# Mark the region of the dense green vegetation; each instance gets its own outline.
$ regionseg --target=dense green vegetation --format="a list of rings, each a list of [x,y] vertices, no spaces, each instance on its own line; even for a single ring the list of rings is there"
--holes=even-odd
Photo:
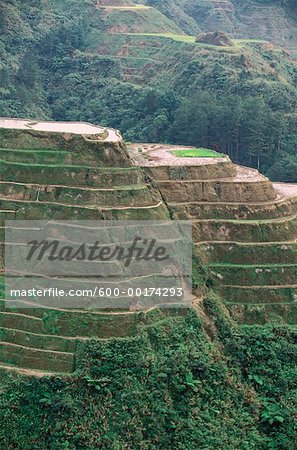
[[[105,31],[107,25],[91,0],[81,1],[75,0],[42,2],[30,1],[21,4],[15,0],[6,0],[1,6],[3,18],[0,48],[2,53],[1,62],[1,115],[64,120],[84,120],[119,128],[128,140],[177,143],[205,147],[216,146],[237,162],[257,167],[277,180],[296,182],[296,97],[296,67],[284,52],[266,47],[258,43],[237,47],[233,50],[200,46],[182,37],[180,41],[175,41],[160,35],[119,36],[117,41]],[[125,81],[125,70],[139,75],[137,83]],[[125,44],[131,47],[133,56],[117,57]],[[154,48],[160,49],[157,57]],[[148,43],[143,46],[143,38]]]
[[[204,324],[192,310],[183,318],[172,318],[143,330],[137,338],[105,342],[90,342],[81,350],[82,366],[80,372],[72,378],[36,379],[32,378],[4,379],[1,394],[1,438],[2,448],[43,449],[88,449],[93,448],[116,449],[192,449],[196,448],[253,449],[281,449],[294,450],[295,443],[294,417],[296,413],[296,363],[296,331],[276,326],[238,328],[227,319],[217,300],[210,299],[204,304],[208,317]]]

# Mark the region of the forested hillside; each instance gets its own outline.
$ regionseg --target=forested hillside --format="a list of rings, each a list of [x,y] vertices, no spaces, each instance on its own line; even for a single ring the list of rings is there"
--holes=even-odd
[[[1,424],[0,439],[3,448],[32,449],[136,449],[234,449],[251,450],[282,449],[291,450],[295,448],[296,429],[294,422],[296,411],[295,381],[296,331],[279,326],[253,327],[239,328],[227,318],[218,301],[210,298],[206,302],[207,315],[201,321],[194,312],[189,312],[186,317],[168,319],[140,331],[140,335],[135,338],[87,343],[81,350],[83,361],[82,369],[69,379],[60,377],[39,379],[29,378],[2,381],[7,385],[0,398],[0,414]]]
[[[84,120],[120,128],[127,140],[179,143],[218,148],[229,155],[235,161],[257,167],[276,180],[296,182],[297,165],[296,150],[296,77],[296,65],[285,51],[263,41],[236,39],[231,47],[219,47],[195,43],[195,34],[205,27],[198,23],[199,9],[208,2],[181,2],[150,0],[149,4],[158,7],[167,17],[156,10],[133,2],[113,1],[72,0],[30,1],[5,0],[1,5],[2,26],[1,51],[1,115],[62,120]],[[281,11],[288,11],[295,6],[288,3]],[[237,37],[251,37],[238,29]],[[238,8],[243,1],[232,2]],[[220,26],[213,21],[213,28]]]

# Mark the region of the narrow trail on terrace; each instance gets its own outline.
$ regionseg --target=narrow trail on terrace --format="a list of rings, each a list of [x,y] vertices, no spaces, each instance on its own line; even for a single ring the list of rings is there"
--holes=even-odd
[[[23,333],[27,335],[30,335],[38,337],[43,337],[52,339],[52,338],[63,341],[64,340],[69,341],[73,341],[77,340],[86,341],[90,340],[90,338],[85,336],[78,336],[80,335],[74,336],[52,335],[49,334],[37,333],[30,331],[19,329],[13,328],[9,328],[1,327],[0,325],[0,330],[8,330],[10,331]],[[96,340],[105,341],[109,341],[109,338],[100,338],[96,337]],[[26,347],[29,348],[35,349],[37,347]],[[68,352],[71,353],[73,352]]]
[[[283,223],[291,221],[296,219],[297,218],[297,214],[294,215],[280,218],[266,219],[194,219],[193,218],[192,223],[202,223],[206,222],[219,223],[230,223],[243,224],[256,223],[260,224],[279,223]]]
[[[96,315],[103,316],[126,315],[134,315],[139,313],[143,313],[147,314],[152,311],[165,305],[163,304],[156,304],[145,310],[138,310],[111,312],[106,311],[102,312],[95,310],[73,309],[67,309],[51,307],[41,305],[23,301],[22,303],[29,305],[32,305],[32,307],[40,309],[49,309],[53,311],[58,311],[79,314]],[[21,313],[15,312],[1,311],[0,314],[18,315],[30,318],[35,319],[42,322],[42,318]],[[55,334],[51,336],[56,336]],[[29,306],[26,307],[29,309]],[[18,309],[22,309],[21,307]]]
[[[226,285],[220,284],[220,287],[234,288],[239,289],[245,290],[252,289],[264,289],[262,290],[269,289],[297,289],[297,284],[287,285],[251,285],[247,286],[239,285]]]
[[[1,311],[0,312],[0,317],[1,315],[14,316],[19,316],[30,319],[38,321],[43,323],[42,319],[40,317],[32,316],[27,314],[15,312]]]
[[[138,190],[147,188],[148,186],[147,184],[127,185],[117,185],[113,188],[106,188],[86,186],[78,186],[58,184],[47,184],[29,183],[25,183],[9,181],[0,181],[0,185],[12,185],[23,186],[27,188],[48,188],[55,187],[60,188],[73,189],[85,191],[95,191],[103,192],[108,191],[115,192],[121,190],[129,191],[130,190]]]
[[[212,244],[216,244],[228,246],[228,245],[241,246],[267,246],[284,245],[284,246],[292,244],[297,244],[297,239],[293,241],[272,241],[274,242],[269,241],[265,241],[261,242],[262,241],[253,242],[249,242],[229,241],[220,241],[216,240],[208,241],[203,241],[195,242],[194,245],[196,246],[203,245],[207,245],[211,246]]]
[[[160,201],[156,204],[145,206],[140,205],[138,206],[118,206],[116,207],[110,206],[90,205],[85,206],[76,204],[66,203],[53,202],[43,201],[22,200],[3,197],[0,197],[0,201],[5,201],[11,203],[25,203],[35,205],[55,205],[75,208],[79,209],[79,208],[83,209],[100,210],[104,211],[105,210],[118,210],[141,209],[148,209],[157,208],[164,203]]]
[[[233,268],[289,268],[296,267],[297,265],[297,261],[296,264],[282,263],[276,264],[256,264],[258,263],[250,264],[244,264],[230,263],[226,263],[222,262],[224,263],[214,263],[204,264],[208,267],[213,268],[224,268],[228,267]]]
[[[73,376],[73,374],[65,372],[55,372],[36,370],[31,369],[27,369],[15,366],[3,364],[1,363],[0,365],[0,369],[2,369],[9,372],[14,372],[22,375],[29,376],[33,376],[37,378],[39,378],[47,376],[52,377],[56,377],[63,376],[63,378]]]
[[[35,347],[30,347],[22,345],[4,341],[0,341],[0,346],[3,345],[5,345],[11,347],[15,347],[19,348],[32,350],[35,352],[49,353],[51,354],[53,353],[59,355],[74,355],[74,352],[63,352],[54,350],[42,349]]]
[[[168,205],[174,206],[187,205],[193,206],[198,205],[214,205],[239,206],[243,205],[252,206],[269,206],[277,204],[280,204],[293,199],[296,197],[296,201],[297,199],[297,189],[296,192],[290,196],[279,196],[275,199],[273,200],[269,200],[265,202],[229,202],[219,201],[215,202],[211,201],[198,201],[190,202],[192,201],[186,202],[168,202],[167,201]]]

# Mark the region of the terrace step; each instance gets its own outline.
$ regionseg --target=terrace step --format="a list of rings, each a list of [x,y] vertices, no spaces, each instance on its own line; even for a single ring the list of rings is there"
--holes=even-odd
[[[44,350],[23,346],[25,345],[19,345],[12,343],[0,341],[0,361],[5,364],[11,364],[19,367],[54,372],[66,372],[71,373],[74,369],[74,354],[67,352],[61,352],[49,350]]]
[[[99,208],[105,206],[113,205],[120,206],[141,206],[150,205],[153,199],[161,200],[159,193],[146,184],[142,184],[123,186],[119,186],[111,188],[78,187],[55,185],[43,185],[24,183],[0,182],[0,194],[1,198],[12,200],[21,200],[72,204],[85,206],[100,205]]]
[[[175,146],[164,144],[150,144],[136,143],[128,145],[128,151],[132,159],[136,160],[140,167],[157,181],[170,180],[203,180],[224,179],[228,177],[235,177],[239,171],[242,179],[244,177],[250,180],[251,178],[264,179],[256,170],[249,168],[242,168],[233,164],[228,156],[223,154],[219,155],[208,151],[200,151],[191,147],[175,145]],[[178,150],[188,150],[193,151],[197,150],[197,157],[178,156],[174,153]],[[189,154],[185,151],[185,155]],[[248,178],[246,175],[248,170]]]
[[[235,166],[236,170],[235,174],[232,176],[213,179],[214,178],[205,179],[201,179],[197,177],[193,178],[181,179],[172,179],[161,180],[157,179],[156,181],[159,183],[163,183],[164,185],[169,184],[173,182],[176,182],[182,185],[189,183],[194,183],[198,182],[207,183],[213,182],[228,183],[226,184],[233,183],[243,185],[253,185],[257,183],[265,183],[273,187],[273,183],[266,177],[262,175],[257,171],[256,172],[256,176],[253,176],[255,170],[253,169],[239,166]],[[243,170],[247,172],[243,177],[242,172]]]
[[[221,285],[222,287],[241,286],[245,286],[249,287],[265,285],[266,286],[292,286],[296,285],[297,279],[297,264],[269,265],[257,265],[231,264],[227,265],[221,264],[212,264],[207,266],[209,275],[210,278],[215,285]]]
[[[228,309],[230,310],[231,314],[238,323],[248,325],[263,325],[267,323],[273,323],[277,325],[286,324],[286,325],[295,326],[297,325],[297,302],[288,304],[284,303],[264,304],[250,304],[238,304],[228,305]]]
[[[38,334],[48,334],[60,337],[74,337],[78,336],[92,338],[116,338],[130,336],[135,334],[137,330],[137,326],[143,315],[134,312],[122,313],[96,313],[88,311],[70,310],[60,310],[56,309],[49,310],[37,308],[35,310],[31,309],[10,310],[0,311],[0,328],[8,328]]]
[[[34,164],[72,164],[75,154],[74,153],[62,150],[57,150],[27,149],[10,149],[0,148],[0,160],[7,162]],[[79,159],[75,162],[78,163]]]
[[[49,350],[61,352],[75,352],[76,348],[76,338],[67,338],[60,336],[56,336],[45,334],[41,334],[10,328],[0,327],[0,341],[6,342],[19,345],[25,345],[27,347],[45,350]]]
[[[165,181],[192,180],[201,180],[210,181],[228,179],[236,176],[236,166],[229,160],[221,161],[214,164],[210,161],[204,161],[204,164],[198,164],[192,161],[188,158],[180,165],[169,164],[165,165],[152,165],[148,166],[140,164],[144,171],[155,180],[159,182]],[[140,155],[137,151],[137,144],[134,144],[130,155],[138,159]],[[158,158],[157,154],[155,158]],[[131,151],[131,146],[129,148]]]
[[[27,314],[18,312],[12,312],[0,310],[0,328],[5,328],[16,329],[22,331],[27,331],[33,333],[42,334],[46,334],[46,331],[44,327],[44,324],[41,318],[29,315],[29,311]]]
[[[0,381],[1,379],[1,374],[14,374],[28,376],[32,376],[37,378],[48,377],[52,377],[61,376],[65,377],[68,375],[67,373],[53,372],[38,370],[26,369],[19,367],[14,366],[1,363],[0,364]]]
[[[228,241],[233,240],[237,242],[269,242],[292,241],[297,239],[297,215],[293,215],[285,218],[280,218],[268,220],[217,220],[213,219],[193,220],[193,240],[197,243],[205,241]]]
[[[216,289],[228,304],[268,304],[297,303],[297,285],[290,284],[292,285],[275,285],[263,286],[265,285],[257,286],[220,286]]]
[[[0,209],[0,221],[4,219],[13,219],[15,215],[15,210],[11,209]]]
[[[259,220],[268,218],[278,218],[290,216],[297,212],[297,195],[293,198],[279,198],[272,201],[256,203],[252,202],[241,203],[219,202],[199,202],[173,203],[166,203],[171,213],[171,217],[176,220],[209,219],[240,219]]]
[[[269,242],[253,242],[241,243],[229,241],[225,242],[209,241],[211,242],[202,242],[195,245],[195,249],[205,265],[218,263],[227,264],[290,264],[290,263],[297,264],[297,241]]]
[[[99,163],[95,153],[91,152],[85,152],[83,153],[79,151],[54,149],[33,149],[35,148],[22,149],[0,148],[0,160],[7,162],[33,165],[48,165],[46,164],[55,165],[78,165],[85,166],[86,164],[90,164],[90,166],[95,166]]]
[[[149,185],[145,183],[138,183],[134,185],[130,183],[127,185],[115,185],[111,187],[81,186],[70,185],[60,184],[47,184],[31,183],[11,181],[4,181],[0,180],[0,189],[4,192],[12,187],[12,190],[16,189],[27,189],[48,188],[73,189],[77,189],[81,192],[86,191],[102,192],[123,191],[137,189],[146,189]]]
[[[263,179],[254,181],[236,180],[235,177],[230,179],[214,180],[193,180],[159,181],[158,186],[166,203],[187,203],[194,199],[200,202],[221,202],[234,203],[263,202],[276,200],[277,194],[269,180]]]
[[[120,207],[95,205],[83,206],[67,203],[21,200],[11,199],[0,197],[0,209],[6,208],[15,211],[15,219],[22,220],[68,220],[94,220],[111,220],[115,219],[130,220],[138,220],[136,219],[148,220],[153,219],[160,220],[169,218],[168,210],[163,202],[158,200],[148,205],[130,206],[118,206]],[[0,241],[4,239],[0,231]]]
[[[94,167],[94,164],[90,165],[60,165],[50,164],[44,165],[7,162],[0,159],[0,177],[2,181],[13,182],[41,184],[63,185],[93,187],[110,187],[127,185],[131,184],[136,185],[140,183],[144,183],[144,175],[139,167],[133,166],[121,168],[115,167]]]

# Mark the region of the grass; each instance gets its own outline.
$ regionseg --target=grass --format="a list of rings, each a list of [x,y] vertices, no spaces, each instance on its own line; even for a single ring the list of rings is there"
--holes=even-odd
[[[165,38],[169,38],[175,41],[194,44],[196,40],[196,36],[185,35],[169,33],[120,33],[123,34],[130,35],[147,36]],[[264,43],[268,41],[257,39],[231,39],[234,46],[238,48],[250,43]],[[206,47],[211,47],[221,49],[231,49],[234,47],[223,46],[219,46],[208,44],[200,43],[196,43],[197,46]]]
[[[140,4],[136,4],[138,5],[133,5],[115,6],[98,6],[99,9],[114,10],[141,10],[146,9],[144,10],[151,9],[153,8],[151,7],[146,5]]]
[[[168,33],[161,33],[151,34],[147,33],[144,35],[150,36],[154,36],[165,37],[173,39],[175,41],[187,43],[195,43],[196,37],[197,36],[181,35],[174,34]]]
[[[25,162],[45,164],[52,163],[63,163],[67,157],[77,157],[77,155],[73,155],[68,151],[43,150],[35,149],[30,150],[28,149],[0,149],[0,159],[9,162]]]
[[[241,46],[245,44],[254,43],[265,43],[269,42],[267,40],[255,39],[233,39],[232,42],[237,46]]]
[[[193,148],[195,149],[190,149],[172,150],[174,151],[170,152],[179,157],[188,157],[215,158],[222,157],[222,154],[220,154],[210,149],[204,148]]]
[[[122,34],[134,36],[145,36],[152,37],[169,38],[176,41],[187,43],[195,43],[196,36],[182,35],[170,33],[119,33]]]

